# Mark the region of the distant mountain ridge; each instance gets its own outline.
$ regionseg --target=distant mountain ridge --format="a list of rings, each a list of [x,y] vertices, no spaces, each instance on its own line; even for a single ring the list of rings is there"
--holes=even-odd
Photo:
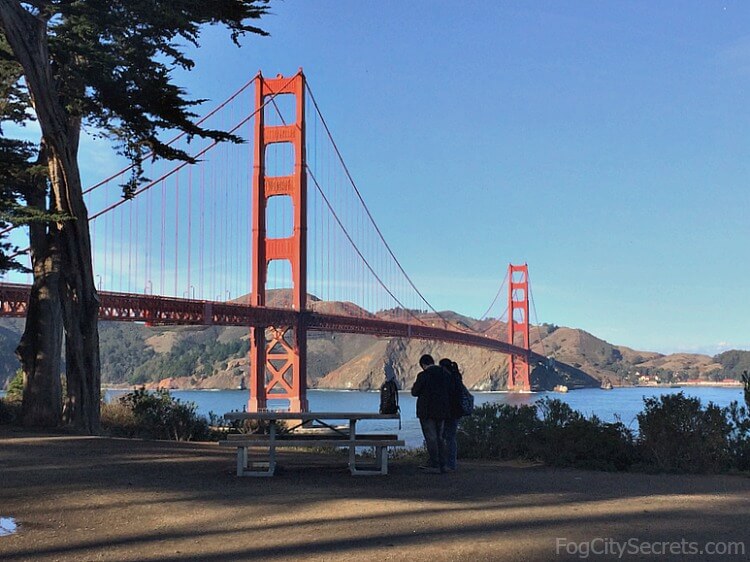
[[[154,384],[160,381],[174,388],[241,388],[248,365],[249,330],[236,327],[149,327],[139,324],[102,322],[99,326],[103,384],[115,385]],[[611,344],[579,329],[543,324],[531,328],[531,346],[534,351],[572,366],[570,370],[549,371],[537,365],[532,374],[532,384],[547,390],[560,383],[570,387],[599,386],[606,380],[614,385],[628,385],[649,382],[674,383],[691,379],[711,380],[738,379],[743,370],[750,370],[750,351],[732,350],[715,356],[681,353],[665,355]],[[477,390],[505,389],[507,377],[507,356],[489,350],[451,344],[353,334],[310,332],[308,336],[308,385],[312,388],[348,389],[373,389],[379,387],[386,373],[393,374],[405,389],[411,385],[418,371],[418,359],[425,352],[438,358],[449,357],[461,366],[467,386]],[[5,386],[20,365],[14,355],[23,327],[23,320],[0,318],[0,389]],[[451,311],[437,314],[414,310],[407,312],[427,323],[442,324],[443,320],[503,339],[507,329],[506,323],[491,319],[479,321]],[[323,301],[310,294],[309,306],[314,311],[332,314],[351,314],[390,319],[405,315],[403,310],[383,311],[373,315],[352,303]],[[283,308],[291,305],[290,291],[280,290],[267,293],[267,306]],[[247,302],[248,296],[242,296],[233,302]]]

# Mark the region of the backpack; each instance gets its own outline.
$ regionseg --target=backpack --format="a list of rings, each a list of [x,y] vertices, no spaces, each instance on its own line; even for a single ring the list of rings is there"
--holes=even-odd
[[[472,414],[474,407],[474,398],[465,386],[461,383],[459,399],[459,405],[462,416],[469,416]]]
[[[382,414],[396,414],[401,412],[398,404],[398,387],[396,383],[393,379],[388,379],[380,386],[380,403],[379,412]]]

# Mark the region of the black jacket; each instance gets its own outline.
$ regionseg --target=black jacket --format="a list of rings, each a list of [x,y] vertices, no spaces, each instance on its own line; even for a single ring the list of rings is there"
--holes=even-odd
[[[418,418],[446,419],[451,417],[451,401],[453,390],[453,382],[451,374],[439,366],[433,365],[419,373],[411,390],[411,394],[417,397],[416,413]]]
[[[461,405],[461,393],[463,385],[462,377],[459,373],[449,372],[449,376],[451,381],[450,408],[451,413],[450,418],[457,419],[463,416]]]

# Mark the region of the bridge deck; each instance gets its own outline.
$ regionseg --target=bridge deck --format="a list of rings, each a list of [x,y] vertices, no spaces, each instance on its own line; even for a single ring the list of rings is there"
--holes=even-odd
[[[334,332],[370,334],[375,336],[412,338],[468,345],[521,356],[529,355],[530,361],[547,361],[544,356],[484,335],[468,331],[460,331],[446,327],[390,321],[374,318],[364,318],[267,307],[257,307],[233,303],[173,298],[161,296],[108,292],[101,291],[99,295],[100,301],[99,316],[101,320],[116,321],[141,322],[153,325],[206,325],[261,327],[284,325],[294,325],[298,316],[302,315],[308,330]],[[0,316],[13,317],[25,317],[27,313],[30,285],[0,283]]]

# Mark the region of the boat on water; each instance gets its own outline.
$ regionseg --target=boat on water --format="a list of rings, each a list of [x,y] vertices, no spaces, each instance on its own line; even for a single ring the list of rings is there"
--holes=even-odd
[[[566,385],[557,385],[553,387],[553,392],[567,393],[569,389],[568,388]]]
[[[601,384],[600,388],[604,390],[612,390],[613,386],[610,380],[608,379],[604,379]]]

